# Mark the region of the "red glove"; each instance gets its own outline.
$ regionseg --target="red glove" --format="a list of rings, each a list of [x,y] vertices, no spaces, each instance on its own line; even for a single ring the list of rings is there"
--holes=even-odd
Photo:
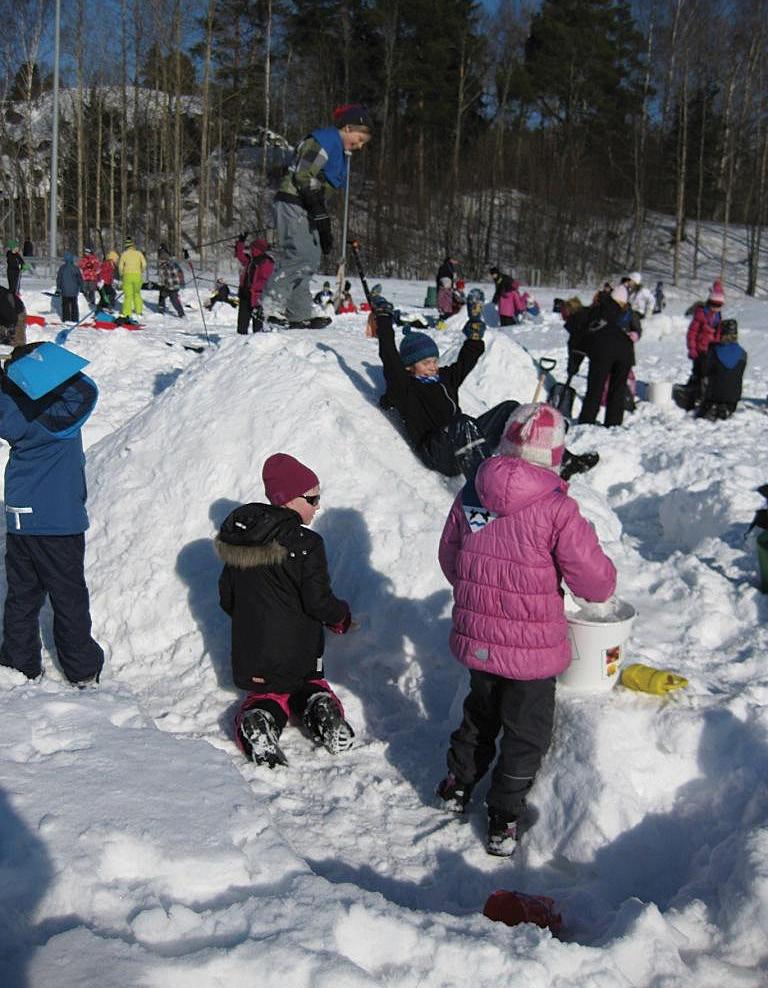
[[[326,625],[333,633],[341,635],[345,634],[350,628],[352,618],[349,606],[345,601],[341,601],[346,605],[346,612],[342,620],[336,623]]]

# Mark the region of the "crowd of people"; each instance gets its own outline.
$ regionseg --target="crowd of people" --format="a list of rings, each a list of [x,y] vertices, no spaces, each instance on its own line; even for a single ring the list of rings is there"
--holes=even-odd
[[[526,801],[552,737],[556,678],[571,662],[562,589],[588,601],[605,602],[615,591],[616,571],[568,490],[568,479],[595,466],[598,453],[571,454],[566,447],[567,420],[552,403],[522,403],[513,396],[473,418],[461,411],[459,389],[485,353],[485,297],[480,289],[465,290],[458,258],[449,252],[437,271],[435,289],[441,320],[467,309],[463,343],[453,364],[441,365],[435,339],[406,325],[399,344],[395,340],[396,311],[376,285],[370,297],[370,334],[377,338],[385,385],[379,405],[399,416],[409,444],[424,467],[464,481],[448,512],[435,561],[454,590],[451,653],[470,673],[461,722],[449,739],[445,776],[436,787],[437,800],[450,813],[465,813],[477,784],[491,769],[486,850],[498,856],[513,854],[526,811]],[[314,743],[335,754],[350,748],[355,733],[323,669],[324,629],[342,635],[355,628],[349,604],[332,590],[322,537],[310,529],[322,497],[318,474],[291,455],[280,451],[268,457],[261,468],[266,501],[239,505],[223,522],[213,544],[223,566],[218,584],[220,604],[231,620],[232,682],[246,694],[233,722],[236,742],[248,759],[271,768],[287,763],[279,741],[291,718],[303,724]],[[99,391],[79,366],[57,377],[54,344],[26,344],[19,282],[24,265],[16,243],[8,243],[8,289],[0,289],[0,318],[16,346],[0,378],[0,434],[12,447],[5,476],[7,589],[0,661],[34,679],[43,671],[38,616],[45,595],[52,601],[56,650],[65,678],[78,688],[97,683],[104,653],[93,637],[83,563],[87,517],[81,428],[95,407]],[[261,332],[266,323],[300,329],[327,325],[331,315],[315,316],[312,305],[335,312],[357,312],[349,282],[336,294],[327,281],[313,299],[309,282],[333,244],[325,192],[345,186],[349,158],[371,140],[371,117],[359,103],[336,110],[332,126],[315,130],[299,144],[275,199],[276,245],[243,231],[233,245],[241,274],[236,298],[220,278],[205,305],[237,307],[237,333]],[[665,309],[663,283],[648,291],[638,271],[604,285],[585,306],[578,297],[555,301],[568,335],[568,380],[588,361],[587,385],[578,422],[595,423],[602,404],[605,426],[618,426],[633,403],[632,370],[643,321]],[[723,288],[715,281],[706,300],[694,306],[686,343],[693,367],[687,387],[700,417],[715,420],[731,416],[740,397],[746,357],[733,319],[722,319]],[[123,317],[142,316],[147,257],[126,237],[121,255],[112,250],[100,260],[89,246],[79,260],[67,252],[55,279],[64,321],[77,322],[79,294],[93,307],[115,308],[121,283]],[[538,304],[515,277],[490,268],[500,326],[515,326],[538,315]],[[186,283],[181,266],[164,243],[157,254],[158,311],[186,315],[179,293]],[[30,396],[17,371],[30,359],[43,368],[44,387]]]

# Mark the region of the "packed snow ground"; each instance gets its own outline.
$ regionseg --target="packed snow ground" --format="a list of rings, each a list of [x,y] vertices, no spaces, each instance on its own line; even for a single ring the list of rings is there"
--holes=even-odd
[[[767,477],[768,304],[742,298],[727,300],[749,354],[744,404],[728,424],[698,423],[677,408],[641,403],[622,428],[574,427],[568,446],[601,452],[599,467],[570,485],[619,569],[619,595],[639,611],[625,658],[682,673],[689,688],[664,700],[618,688],[608,694],[559,690],[555,738],[532,796],[539,818],[511,861],[489,858],[481,847],[485,821],[481,786],[466,822],[445,817],[432,801],[450,732],[458,722],[467,676],[447,652],[451,597],[437,563],[437,542],[457,484],[425,471],[376,403],[382,381],[375,342],[363,336],[364,315],[340,316],[330,330],[237,337],[233,311],[220,306],[207,319],[210,344],[201,355],[183,349],[182,323],[147,310],[144,332],[75,330],[67,345],[88,359],[102,398],[85,430],[90,495],[87,564],[95,632],[108,656],[100,689],[77,693],[64,683],[53,658],[50,612],[43,619],[46,675],[40,684],[0,669],[0,976],[5,986],[122,986],[404,986],[751,986],[768,984],[768,735],[767,598],[759,592],[754,542],[742,542]],[[297,455],[320,474],[323,496],[316,526],[326,540],[334,589],[350,602],[361,629],[327,644],[327,669],[358,735],[354,750],[333,758],[292,726],[283,735],[290,767],[272,771],[246,763],[233,744],[230,722],[239,697],[229,681],[228,620],[218,608],[213,534],[234,504],[263,498],[260,464],[278,449]],[[550,303],[561,290],[537,292],[545,314],[541,324],[487,331],[488,351],[462,391],[465,411],[476,412],[508,396],[530,401],[537,381],[534,357],[557,357],[556,378],[564,380],[565,333]],[[684,310],[695,294],[671,292],[667,312],[646,321],[636,371],[641,382],[685,380]],[[509,928],[481,916],[484,899],[497,887],[551,895],[564,915],[562,938],[531,926]],[[423,282],[384,282],[386,293],[404,308],[423,303]],[[48,283],[26,281],[28,311],[49,313]],[[461,344],[462,315],[436,338],[446,361]],[[190,309],[184,331],[205,339],[198,312]],[[53,339],[60,328],[52,324],[29,337]]]

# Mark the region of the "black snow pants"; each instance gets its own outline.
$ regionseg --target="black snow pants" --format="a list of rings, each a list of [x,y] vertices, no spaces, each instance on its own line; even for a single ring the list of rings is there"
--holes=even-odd
[[[520,403],[514,400],[508,400],[500,403],[476,418],[460,413],[446,426],[431,433],[416,451],[418,456],[427,467],[449,477],[463,473],[468,480],[472,479],[480,463],[493,454],[502,436],[507,420]]]
[[[607,326],[591,334],[590,342],[589,365],[587,388],[579,418],[579,424],[588,424],[596,422],[605,383],[609,379],[604,424],[608,426],[621,425],[623,420],[626,385],[629,373],[635,361],[634,346],[629,336],[618,327]]]
[[[496,757],[496,737],[502,732],[498,756],[486,800],[489,812],[511,821],[519,817],[525,809],[526,795],[532,786],[544,755],[549,748],[553,728],[555,701],[555,677],[531,681],[513,680],[476,670],[470,670],[470,691],[464,703],[462,724],[452,735],[447,758],[448,769],[460,782],[473,786],[485,775]]]
[[[3,642],[0,651],[0,664],[15,668],[30,678],[36,678],[42,671],[41,643],[38,616],[47,593],[53,610],[53,637],[60,665],[67,679],[74,684],[100,674],[104,658],[102,647],[92,638],[89,596],[84,575],[85,538],[83,534],[55,536],[16,535],[9,533],[6,539],[6,573],[8,585],[4,609]]]

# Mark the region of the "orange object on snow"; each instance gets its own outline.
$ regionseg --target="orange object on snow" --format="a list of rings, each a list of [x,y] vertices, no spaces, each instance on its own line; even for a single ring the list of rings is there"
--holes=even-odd
[[[560,914],[555,912],[555,903],[552,898],[541,895],[531,895],[515,891],[497,890],[489,897],[484,906],[483,913],[487,918],[513,926],[525,923],[531,923],[543,928],[549,928],[555,936],[562,928],[562,919]]]

